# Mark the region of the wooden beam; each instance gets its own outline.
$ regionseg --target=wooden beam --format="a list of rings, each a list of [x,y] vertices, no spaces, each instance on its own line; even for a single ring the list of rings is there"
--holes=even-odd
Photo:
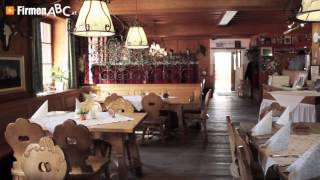
[[[137,0],[138,13],[160,13],[193,12],[197,12],[223,10],[260,10],[264,11],[273,10],[285,10],[287,6],[288,0],[267,0],[263,1],[259,0],[173,0],[158,0],[154,1],[148,0]],[[136,11],[136,7],[135,0],[113,0],[109,5],[110,10],[112,14],[118,15],[123,14],[134,14]]]
[[[166,26],[165,25],[157,26],[155,31],[154,26],[145,26],[145,30],[148,37],[154,38],[159,37],[166,37],[164,38],[173,37],[208,37],[212,38],[223,37],[250,37],[250,36],[264,33],[271,34],[282,34],[287,28],[286,24],[262,24],[258,26],[254,24],[243,25],[241,24],[235,24],[231,26],[225,26],[225,27],[210,25],[202,25],[200,26],[188,24],[182,24]],[[311,26],[308,25],[304,28],[296,32],[304,33],[311,33]]]
[[[288,5],[288,0],[230,0],[137,0],[137,6],[139,14],[152,13],[168,13],[191,12],[208,12],[220,10],[220,11],[231,10],[244,10],[248,11],[253,10],[263,11],[278,10],[285,10]],[[110,10],[113,15],[117,15],[136,14],[136,0],[112,0],[110,4],[108,5]],[[63,0],[63,4],[72,6],[72,10],[80,11],[79,10],[84,0]]]

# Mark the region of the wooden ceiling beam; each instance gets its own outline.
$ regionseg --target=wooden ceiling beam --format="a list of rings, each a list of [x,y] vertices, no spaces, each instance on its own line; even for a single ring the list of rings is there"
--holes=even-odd
[[[257,0],[173,0],[158,0],[154,1],[148,0],[137,0],[138,13],[167,13],[190,12],[198,12],[222,10],[258,10],[266,11],[271,10],[285,10],[287,6],[289,0],[263,0],[265,1]],[[136,7],[135,0],[112,0],[109,6],[111,13],[116,15],[133,14],[136,12]]]
[[[138,14],[160,13],[170,13],[193,12],[210,12],[230,10],[235,10],[242,11],[240,10],[251,11],[249,10],[261,11],[286,10],[289,0],[225,0],[155,0],[137,0]],[[113,15],[128,15],[136,13],[136,0],[111,0],[111,3],[108,5],[110,10]],[[72,6],[72,10],[79,10],[84,0],[63,0],[63,4]]]
[[[272,24],[274,25],[267,24],[258,26],[253,24],[244,26],[240,24],[236,24],[231,26],[219,27],[221,26],[204,25],[200,26],[188,24],[190,25],[174,25],[166,26],[160,25],[155,28],[151,26],[146,26],[145,29],[148,37],[153,38],[157,38],[162,37],[166,38],[171,37],[208,37],[212,38],[219,37],[250,37],[250,36],[264,33],[271,34],[282,34],[288,27],[284,24]],[[308,25],[307,27],[298,30],[297,32],[307,33],[311,32],[311,26]]]

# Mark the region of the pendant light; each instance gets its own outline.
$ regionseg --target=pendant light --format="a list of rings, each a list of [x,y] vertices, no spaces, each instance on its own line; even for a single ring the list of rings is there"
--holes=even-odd
[[[149,47],[148,44],[147,38],[144,30],[143,27],[138,24],[137,9],[137,0],[136,1],[136,17],[134,25],[131,27],[130,28],[128,32],[126,41],[125,46],[129,49],[144,49]]]
[[[320,0],[302,0],[301,4],[300,9],[296,17],[298,19],[304,21],[309,21],[313,22],[320,21]]]
[[[106,0],[85,0],[80,10],[79,14],[74,30],[73,34],[78,36],[93,37],[98,37],[111,36],[115,34],[115,32],[114,28],[107,4]]]

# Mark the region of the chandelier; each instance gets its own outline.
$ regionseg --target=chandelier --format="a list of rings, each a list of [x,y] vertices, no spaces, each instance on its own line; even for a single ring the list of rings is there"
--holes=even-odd
[[[159,44],[154,41],[151,45],[149,51],[149,55],[156,57],[163,57],[167,56],[167,52],[165,48],[161,48]]]
[[[296,17],[298,19],[304,21],[310,21],[314,22],[316,21],[320,21],[320,0],[302,0],[301,5],[301,7]]]
[[[138,24],[138,19],[137,10],[138,12],[137,5],[137,0],[136,1],[136,17],[134,25],[131,27],[130,28],[128,32],[126,41],[125,46],[126,47],[129,49],[145,49],[149,47],[148,44],[147,37],[143,28],[143,27]]]
[[[80,10],[80,11],[74,30],[73,34],[79,36],[92,37],[96,37],[111,36],[115,34],[115,32],[114,28],[107,4],[105,0],[85,0]]]

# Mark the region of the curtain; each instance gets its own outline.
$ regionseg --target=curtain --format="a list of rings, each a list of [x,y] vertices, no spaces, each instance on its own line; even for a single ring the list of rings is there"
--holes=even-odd
[[[42,61],[41,34],[41,29],[40,25],[41,19],[40,17],[34,17],[32,20],[32,81],[33,93],[36,94],[43,91],[43,84],[42,65]]]
[[[67,19],[69,33],[68,34],[68,60],[69,72],[69,76],[68,80],[69,88],[77,88],[77,73],[76,66],[75,49],[75,38],[71,31],[72,23],[71,19]]]

